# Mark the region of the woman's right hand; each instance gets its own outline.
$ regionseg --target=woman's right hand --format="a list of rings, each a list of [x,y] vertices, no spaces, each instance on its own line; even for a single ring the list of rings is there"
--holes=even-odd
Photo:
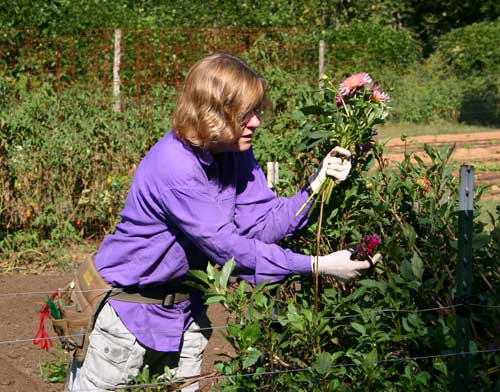
[[[325,256],[311,256],[311,268],[314,272],[315,259],[317,258],[317,265],[318,273],[331,276],[340,281],[346,282],[360,275],[373,267],[376,263],[380,261],[382,257],[380,253],[375,254],[370,260],[356,260],[358,259],[351,260],[352,253],[347,250],[341,250]]]

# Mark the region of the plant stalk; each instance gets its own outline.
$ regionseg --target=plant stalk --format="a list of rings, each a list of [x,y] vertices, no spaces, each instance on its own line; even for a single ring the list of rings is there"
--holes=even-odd
[[[313,270],[314,280],[314,307],[315,317],[318,322],[319,304],[319,282],[318,261],[320,254],[321,236],[324,206],[325,202],[326,192],[322,192],[321,196],[320,207],[318,222],[316,238],[316,255],[314,259],[314,266]],[[318,333],[317,338],[318,353],[321,352],[320,336]]]

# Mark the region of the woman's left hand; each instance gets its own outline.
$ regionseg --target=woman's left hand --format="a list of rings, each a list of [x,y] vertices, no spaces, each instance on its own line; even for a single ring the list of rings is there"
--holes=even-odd
[[[339,147],[335,147],[328,153],[321,163],[316,173],[309,177],[309,185],[313,192],[316,193],[320,190],[322,183],[326,180],[327,176],[332,178],[337,183],[344,181],[347,177],[351,169],[351,161],[350,163],[351,154],[349,150]]]

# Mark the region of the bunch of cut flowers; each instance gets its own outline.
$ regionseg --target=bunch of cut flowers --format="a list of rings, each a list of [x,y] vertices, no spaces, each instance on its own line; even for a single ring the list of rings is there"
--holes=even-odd
[[[307,141],[299,146],[299,150],[309,150],[320,144],[322,150],[328,151],[337,146],[349,149],[352,155],[353,170],[358,161],[368,154],[373,147],[374,142],[373,138],[378,134],[377,125],[382,124],[387,116],[389,108],[387,104],[389,98],[388,94],[382,91],[380,86],[375,84],[369,74],[364,72],[351,75],[338,84],[326,76],[321,77],[324,83],[323,100],[318,104],[302,108],[301,112],[306,115],[313,115],[314,120],[307,123],[303,129]],[[331,178],[327,178],[318,192],[312,194],[297,212],[297,217],[314,197],[315,200],[309,212],[314,210],[318,204],[329,204],[332,191],[336,184]]]
[[[306,141],[299,146],[299,150],[314,150],[318,152],[317,156],[324,156],[337,146],[347,149],[351,152],[351,179],[361,175],[363,163],[370,161],[368,156],[374,145],[374,137],[378,133],[376,129],[377,125],[382,124],[387,116],[389,108],[387,104],[389,97],[387,93],[381,91],[381,87],[375,84],[369,74],[364,72],[351,75],[338,84],[326,76],[322,78],[324,84],[323,97],[318,104],[302,108],[301,113],[306,116],[311,116],[302,129]],[[319,209],[316,239],[316,255],[319,257],[324,206],[330,205],[331,194],[336,184],[333,179],[327,177],[318,192],[314,192],[296,213],[297,217],[314,198],[309,214],[319,205]],[[370,234],[363,237],[359,243],[348,248],[351,253],[351,259],[359,258],[371,260],[370,255],[381,242],[376,234]],[[313,267],[314,287],[314,304],[315,314],[318,314],[319,281],[318,270],[318,257],[316,257]]]

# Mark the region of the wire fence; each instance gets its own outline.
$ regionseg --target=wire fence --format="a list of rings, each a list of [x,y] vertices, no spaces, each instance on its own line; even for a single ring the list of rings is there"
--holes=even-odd
[[[396,309],[387,308],[367,311],[363,313],[336,315],[324,318],[327,320],[336,321],[368,315],[395,313],[418,313],[437,312],[454,311],[458,308],[466,307],[483,308],[492,310],[496,309],[500,309],[500,305],[492,305],[476,303],[471,303],[463,304],[459,303],[446,306],[442,306],[418,309]],[[43,295],[48,296],[54,292],[51,291],[34,291],[30,292],[23,292],[1,293],[0,299],[11,298],[16,298],[22,296],[38,296]],[[45,338],[18,338],[14,339],[0,340],[0,345],[31,342],[36,341],[57,339],[59,336],[50,336]],[[191,330],[193,332],[201,332],[217,330],[222,330],[226,328],[227,324],[221,325],[203,327]],[[155,330],[147,329],[143,333],[152,334],[163,334],[174,333],[178,334],[178,329],[174,329],[166,328],[167,329]],[[92,290],[80,290],[74,292],[104,292],[108,289],[94,289]],[[274,323],[286,323],[290,320],[283,319],[271,321]],[[67,338],[76,337],[80,337],[84,334],[72,334],[72,335],[63,336]]]
[[[372,315],[394,313],[420,313],[436,311],[442,312],[455,310],[462,307],[478,307],[490,309],[500,309],[500,306],[477,304],[456,304],[454,305],[423,309],[383,309],[371,311],[360,314],[353,314],[339,315],[323,318],[324,320],[335,321],[340,321],[351,318]],[[60,338],[80,338],[85,335],[81,333],[80,333],[61,336],[54,335],[43,338],[21,338],[0,340],[0,346],[4,345],[26,343],[38,341],[53,340]],[[174,336],[179,336],[179,329],[170,328],[154,330],[150,329],[134,332],[138,335],[143,334],[153,335]],[[194,333],[199,333],[218,330],[224,330],[229,325],[225,324],[198,328],[189,330]],[[293,321],[284,318],[282,319],[271,321],[271,324],[286,324]],[[131,333],[115,333],[118,335],[127,335]]]
[[[204,385],[227,379],[258,377],[272,377],[291,373],[324,371],[339,368],[348,368],[378,365],[379,366],[404,362],[414,362],[440,359],[445,360],[456,357],[462,358],[473,355],[486,354],[495,354],[500,352],[500,348],[490,348],[490,349],[461,352],[445,352],[416,356],[393,357],[372,361],[336,362],[330,365],[319,367],[309,366],[311,367],[290,368],[275,370],[225,375],[214,372],[195,377],[177,378],[170,380],[118,387],[112,390],[117,390],[156,387],[175,385],[185,385],[191,382],[201,381]],[[456,311],[463,306],[489,309],[493,310],[500,309],[500,305],[491,305],[475,303],[469,303],[418,309],[380,309],[367,311],[363,314],[343,314],[326,317],[332,321],[341,321],[345,319],[369,315],[395,313],[419,313],[436,312],[447,313]],[[31,292],[13,292],[0,294],[0,299],[17,298],[21,296],[31,296],[50,295],[50,291],[33,291]],[[0,340],[0,346],[15,344],[21,344],[44,340],[58,339],[57,335],[48,337],[35,339],[30,338],[6,340]],[[227,324],[192,329],[191,332],[201,332],[227,329]],[[160,330],[145,330],[144,333],[168,335],[170,332],[178,334],[177,330],[167,328]],[[272,323],[288,323],[286,319],[272,321]],[[83,334],[73,334],[65,337],[79,337]],[[85,389],[78,389],[79,392],[92,391]],[[102,291],[101,289],[85,291]]]
[[[95,104],[120,111],[132,107],[138,107],[146,111],[158,104],[162,110],[164,100],[172,97],[172,93],[181,83],[190,67],[198,60],[209,53],[216,51],[226,51],[246,58],[253,66],[262,71],[264,66],[272,66],[290,74],[302,83],[319,86],[319,76],[324,73],[342,75],[360,71],[383,75],[386,69],[390,69],[392,74],[401,74],[415,61],[398,52],[398,48],[387,45],[386,52],[373,50],[368,44],[362,45],[346,41],[339,42],[324,38],[320,31],[297,28],[227,28],[159,28],[95,29],[72,35],[44,36],[35,30],[0,30],[0,75],[24,75],[27,79],[27,88],[34,89],[45,83],[52,85],[57,94],[78,84],[78,89],[94,92]],[[474,97],[469,97],[461,113],[463,119],[497,115],[496,100]]]
[[[291,71],[304,70],[317,80],[318,43],[302,30],[273,28],[259,29],[224,28],[220,29],[182,29],[145,28],[141,29],[121,29],[121,39],[116,42],[116,29],[99,29],[75,35],[48,37],[40,37],[36,32],[28,30],[7,34],[0,41],[0,64],[4,71],[19,72],[35,76],[42,76],[51,80],[58,91],[78,81],[90,88],[110,89],[113,76],[113,69],[117,46],[121,54],[120,75],[123,86],[138,97],[144,96],[154,85],[167,86],[178,86],[190,66],[202,56],[215,51],[224,51],[240,54],[248,52],[274,54],[272,62],[278,62],[279,66]]]
[[[53,85],[57,93],[77,83],[80,88],[106,92],[104,104],[111,104],[118,74],[122,101],[132,100],[134,104],[149,104],[156,99],[161,99],[162,90],[169,87],[178,87],[189,68],[200,58],[214,51],[224,51],[250,58],[253,66],[260,68],[266,65],[275,66],[298,77],[301,81],[317,85],[320,73],[338,69],[365,69],[372,64],[373,56],[367,48],[347,42],[341,45],[321,42],[322,49],[320,54],[320,32],[294,28],[213,28],[193,29],[138,28],[134,29],[98,29],[75,35],[44,37],[32,30],[11,31],[0,34],[0,73],[23,74],[31,78],[40,78]],[[403,65],[392,62],[390,67],[395,68]],[[29,86],[34,89],[34,82]]]
[[[454,352],[423,356],[419,356],[396,358],[392,358],[374,361],[363,361],[335,364],[329,366],[297,368],[269,371],[263,371],[251,373],[243,373],[228,375],[222,375],[215,371],[211,373],[193,377],[180,378],[175,378],[171,380],[148,383],[143,383],[136,385],[126,385],[119,387],[110,388],[109,390],[116,391],[132,390],[148,388],[168,387],[177,386],[177,389],[195,382],[200,382],[205,385],[222,380],[242,378],[261,377],[270,377],[285,374],[291,374],[305,372],[324,372],[332,369],[382,365],[413,361],[414,362],[438,359],[446,360],[456,357],[465,357],[482,354],[494,354],[500,352],[500,347],[486,350],[479,350],[471,352]],[[73,388],[72,392],[95,392],[97,389],[77,389]]]
[[[474,355],[480,355],[495,354],[500,352],[500,348],[487,348],[489,349],[464,351],[453,350],[423,355],[412,355],[390,354],[386,357],[375,361],[365,361],[344,357],[344,360],[338,360],[328,366],[290,367],[286,367],[271,371],[228,374],[221,374],[215,371],[195,377],[177,378],[137,385],[130,385],[119,387],[113,390],[161,387],[172,385],[183,386],[193,382],[200,382],[204,385],[213,383],[228,379],[234,379],[244,377],[275,377],[285,374],[293,374],[302,372],[323,373],[329,369],[362,367],[369,366],[381,366],[399,363],[424,361],[440,359],[445,360],[455,358],[462,359]],[[500,310],[500,305],[495,305],[469,302],[467,303],[457,303],[445,306],[440,306],[425,308],[408,309],[392,308],[371,309],[351,314],[334,314],[324,319],[333,322],[341,322],[347,319],[360,318],[377,315],[384,317],[391,314],[395,317],[406,314],[419,314],[435,312],[440,317],[447,317],[454,312],[458,313],[464,308],[468,310],[479,308],[494,312]],[[33,343],[38,344],[43,341],[49,341],[62,338],[78,338],[84,334],[73,334],[66,336],[48,336],[41,338],[27,338],[0,339],[0,348],[15,344]],[[21,291],[0,293],[0,301],[17,300],[21,297],[31,296],[44,298],[51,295],[52,291],[38,290],[40,291]],[[167,336],[177,336],[180,332],[173,328],[163,328],[156,330],[146,329],[143,333]],[[222,331],[226,330],[229,324],[220,324],[192,329],[191,332]],[[293,321],[283,318],[271,320],[271,324],[284,325]],[[102,292],[106,289],[93,289],[91,290],[77,290],[81,292]],[[135,331],[136,335],[142,333]],[[79,392],[87,391],[83,389]]]

